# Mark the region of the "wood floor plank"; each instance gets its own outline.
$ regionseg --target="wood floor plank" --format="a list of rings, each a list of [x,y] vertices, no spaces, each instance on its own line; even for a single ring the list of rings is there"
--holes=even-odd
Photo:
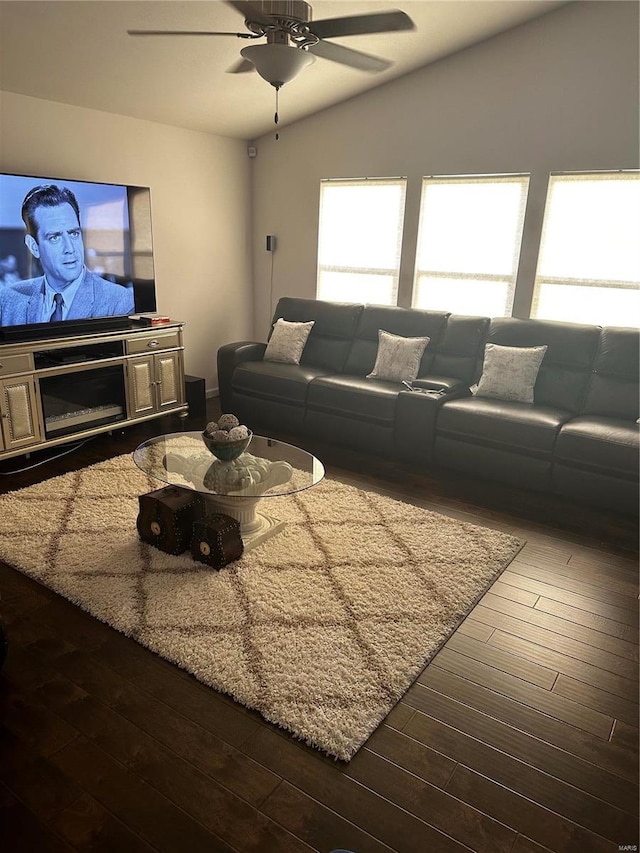
[[[430,745],[437,744],[439,749],[465,766],[578,825],[596,835],[600,835],[617,843],[618,839],[632,837],[637,823],[636,818],[522,762],[424,713],[418,713],[410,722],[406,730],[408,734]],[[582,849],[597,850],[591,837],[590,845]],[[450,782],[447,790],[454,790]],[[604,849],[610,852],[610,845]]]
[[[631,644],[636,642],[638,634],[637,627],[626,625],[617,621],[562,603],[541,596],[535,605],[536,609],[556,616],[623,640]]]
[[[493,628],[471,620],[465,619],[455,633],[471,637],[485,643],[491,636],[493,632]]]
[[[492,645],[531,661],[538,661],[542,664],[555,669],[560,673],[634,702],[638,695],[638,683],[579,659],[515,635],[495,628],[488,642]]]
[[[243,840],[251,839],[255,847],[267,851],[296,851],[302,849],[295,840],[266,818],[259,819],[248,803],[228,790],[180,756],[177,751],[170,751],[124,718],[70,682],[58,678],[41,689],[59,708],[59,712],[72,722],[89,741],[86,750],[99,749],[101,755],[107,756],[134,773],[136,779],[154,787],[163,797],[233,848]],[[265,797],[274,789],[273,776],[260,767],[261,775],[270,777],[263,791]],[[175,748],[179,751],[181,741],[176,741]],[[193,791],[199,791],[198,798],[193,797]],[[245,756],[244,765],[249,763]]]
[[[580,703],[588,707],[609,715],[615,719],[623,721],[631,725],[638,725],[639,717],[639,708],[637,702],[631,702],[582,682],[564,675],[560,675],[553,688],[553,692]]]
[[[502,576],[500,580],[495,582],[491,587],[491,593],[510,600],[523,604],[523,605],[533,607],[536,603],[539,597],[536,593],[522,589],[504,582]]]
[[[636,747],[635,755],[628,745],[621,746],[593,735],[495,692],[484,685],[477,684],[434,666],[429,666],[421,683],[433,690],[537,738],[545,745],[551,744],[581,758],[599,768],[627,780],[635,785],[638,780],[638,755]],[[537,754],[531,761],[537,763]],[[619,725],[618,721],[614,721],[615,726]]]
[[[479,740],[555,778],[582,790],[603,801],[633,814],[637,812],[639,787],[563,749],[545,742],[521,730],[436,691],[416,685],[410,692],[410,699],[418,710]],[[404,731],[411,728],[410,723]]]
[[[169,749],[177,750],[181,757],[247,801],[259,805],[275,788],[280,781],[278,777],[253,762],[239,750],[148,694],[82,652],[76,650],[55,659],[56,670],[94,697],[105,703],[125,719]],[[213,722],[216,710],[215,695],[211,690],[211,717]]]
[[[443,648],[432,665],[461,676],[472,682],[483,685],[501,694],[604,739],[608,740],[613,724],[613,718],[566,699],[508,674],[476,661],[472,661],[461,655]],[[424,672],[418,679],[418,684],[423,683],[426,677]],[[414,704],[409,693],[405,698],[408,704]]]
[[[44,758],[6,728],[0,727],[0,781],[41,821],[48,824],[57,813],[77,799],[82,793],[82,789],[75,781],[53,764],[55,756],[50,759]]]
[[[48,757],[79,736],[78,731],[53,712],[48,709],[31,694],[15,689],[10,690],[0,681],[0,702],[2,725],[24,741],[32,749],[43,757]]]
[[[391,711],[384,720],[383,727],[386,726],[397,730],[401,730],[411,716],[413,715],[414,711],[411,707],[400,701]]]
[[[129,830],[122,822],[115,818],[92,797],[85,793],[73,803],[57,815],[53,822],[53,827],[74,849],[96,853],[155,853],[156,849]]]
[[[542,612],[535,608],[530,608],[488,593],[482,599],[482,605],[543,628],[565,637],[579,641],[636,663],[638,662],[638,649],[634,643],[621,640],[608,634],[563,618]]]
[[[95,745],[83,738],[77,740],[54,756],[53,760],[58,768],[80,785],[107,810],[132,829],[134,833],[162,853],[231,853],[232,848],[194,821],[170,800],[110,757]]]
[[[583,594],[572,592],[557,586],[539,581],[521,574],[507,570],[502,574],[501,579],[505,584],[512,585],[555,601],[564,603],[582,610],[600,615],[606,618],[632,626],[637,627],[640,621],[637,606],[629,607],[619,607],[602,601],[598,598],[593,598]]]
[[[557,633],[487,607],[480,602],[467,618],[477,621],[534,643],[566,654],[632,681],[638,681],[638,668],[634,662],[591,645]]]
[[[613,846],[610,841],[543,806],[499,783],[494,781],[462,764],[458,764],[447,789],[457,796],[473,804],[478,808],[513,827],[521,834],[529,837],[542,845],[549,845],[551,850],[559,849],[566,853],[613,853]],[[557,847],[560,838],[561,847]],[[518,843],[516,838],[514,849]]]
[[[55,600],[50,601],[46,606],[39,609],[37,613],[37,618],[57,629],[59,634],[65,638],[72,638],[74,644],[88,650],[98,648],[109,639],[114,632],[112,628],[60,596],[56,596]]]
[[[606,566],[608,575],[612,577],[618,577],[626,581],[637,584],[638,580],[638,564],[637,559],[626,559],[609,554],[604,554],[593,555],[581,549],[576,549],[572,554],[567,564],[569,568],[574,568],[579,572],[589,571],[601,575],[603,567]]]
[[[548,849],[528,838],[522,835],[518,835],[511,853],[549,853]]]
[[[459,636],[455,634],[446,643],[444,648],[451,650],[504,672],[508,673],[545,689],[551,689],[558,675],[557,671],[534,662],[525,660],[515,655],[469,637]]]
[[[326,851],[344,849],[369,853],[391,853],[394,849],[382,843],[287,782],[282,782],[263,805],[262,811],[316,850]]]
[[[509,853],[517,834],[511,829],[436,786],[416,779],[402,768],[367,750],[362,750],[356,762],[352,762],[346,771],[349,776],[419,818],[430,824],[462,844],[471,845],[480,853]]]
[[[639,752],[639,732],[638,727],[630,725],[619,720],[616,720],[614,726],[611,737],[611,743],[623,749],[638,760]]]
[[[75,853],[76,849],[72,847],[62,839],[50,828],[39,821],[34,814],[0,781],[0,850],[10,853],[64,853]]]
[[[291,784],[323,803],[345,819],[359,826],[367,826],[369,831],[376,839],[393,848],[408,853],[423,853],[428,850],[432,853],[467,853],[468,848],[346,775],[342,767],[337,768],[289,739],[265,728],[261,728],[243,745],[243,749],[256,760],[260,761]],[[349,765],[361,760],[358,753]]]
[[[629,560],[624,562],[625,565],[608,563],[606,555],[599,558],[588,559],[571,548],[570,558],[555,561],[553,568],[555,574],[581,581],[626,595],[632,596],[636,595],[638,586],[637,567]],[[603,582],[602,565],[607,565],[607,582]],[[522,559],[529,559],[525,548]],[[534,558],[531,562],[537,563],[540,561]]]
[[[418,742],[401,732],[382,726],[377,729],[367,741],[365,749],[396,764],[422,780],[438,786],[444,788],[455,767],[455,762],[438,752]],[[405,725],[410,720],[406,718]],[[411,716],[415,713],[413,708]]]
[[[584,578],[577,578],[559,573],[541,561],[539,565],[535,565],[522,559],[518,559],[519,554],[509,565],[509,571],[549,584],[568,591],[580,594],[606,602],[623,609],[630,609],[634,607],[636,597],[631,593],[626,592],[622,593],[606,586],[597,585]]]

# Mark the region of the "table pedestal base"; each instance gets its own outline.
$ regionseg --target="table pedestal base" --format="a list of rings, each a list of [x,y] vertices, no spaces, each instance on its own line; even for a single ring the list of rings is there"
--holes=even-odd
[[[285,523],[277,519],[257,511],[257,505],[261,499],[258,495],[254,498],[244,497],[240,499],[218,495],[214,496],[205,496],[201,494],[200,497],[206,513],[222,513],[230,516],[240,522],[240,534],[242,538],[245,552],[249,551],[280,531],[284,528]]]

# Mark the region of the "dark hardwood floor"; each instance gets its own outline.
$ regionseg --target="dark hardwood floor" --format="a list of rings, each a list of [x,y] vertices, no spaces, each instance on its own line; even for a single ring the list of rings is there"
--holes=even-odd
[[[638,850],[638,528],[633,519],[610,516],[550,497],[534,496],[441,472],[422,473],[347,451],[308,445],[325,461],[329,475],[519,536],[526,545],[350,764],[335,762],[133,642],[11,568],[0,564],[0,611],[10,639],[9,653],[0,677],[0,851],[11,853],[98,851],[102,853],[250,851],[273,853],[344,848],[363,853],[402,851],[421,853],[609,853]],[[170,417],[92,440],[72,453],[21,473],[9,473],[42,460],[43,454],[9,460],[0,465],[2,493],[130,450],[151,434],[180,430],[182,424]],[[203,423],[186,421],[186,429],[202,429]],[[217,414],[216,400],[209,402],[209,418]]]

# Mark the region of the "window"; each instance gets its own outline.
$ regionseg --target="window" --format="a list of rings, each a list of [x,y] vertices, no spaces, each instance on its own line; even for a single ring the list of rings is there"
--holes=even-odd
[[[634,172],[550,175],[532,309],[532,317],[590,324],[636,326],[640,317],[640,173]]]
[[[396,305],[397,298],[406,184],[406,179],[362,179],[358,180],[330,180],[321,182],[318,258],[317,298],[340,302],[361,302],[377,304]]]
[[[525,175],[494,176],[428,177],[423,182],[412,307],[470,315],[495,316],[511,316],[529,180]]]

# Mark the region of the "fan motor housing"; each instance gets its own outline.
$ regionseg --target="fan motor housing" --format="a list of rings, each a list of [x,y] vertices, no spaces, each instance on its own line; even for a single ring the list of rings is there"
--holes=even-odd
[[[259,2],[252,4],[261,10],[263,15],[278,19],[291,20],[299,22],[307,23],[312,20],[312,7],[303,0],[259,0]]]

